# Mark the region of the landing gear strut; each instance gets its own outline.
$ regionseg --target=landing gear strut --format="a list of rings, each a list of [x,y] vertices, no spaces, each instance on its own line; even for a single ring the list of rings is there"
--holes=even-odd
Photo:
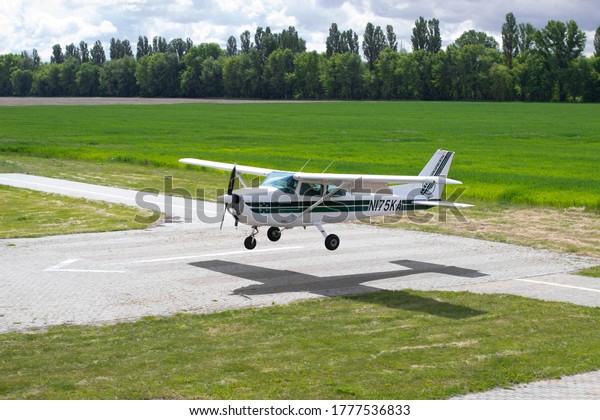
[[[253,226],[251,235],[247,237],[244,241],[244,246],[249,250],[251,250],[255,248],[257,244],[257,242],[255,238],[255,236],[258,232],[258,228],[255,226]]]
[[[320,224],[315,224],[315,225],[319,230],[324,237],[325,239],[325,246],[328,250],[332,251],[337,249],[340,243],[340,240],[338,236],[334,234],[327,234],[321,224],[319,223]]]

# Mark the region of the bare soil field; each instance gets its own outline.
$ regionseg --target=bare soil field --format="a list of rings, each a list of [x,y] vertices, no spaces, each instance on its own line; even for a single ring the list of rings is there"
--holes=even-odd
[[[159,105],[197,103],[224,104],[272,103],[308,102],[307,101],[263,100],[241,99],[203,99],[181,98],[143,98],[139,97],[123,98],[99,97],[0,97],[0,106],[37,106],[56,105],[69,106],[92,105]]]

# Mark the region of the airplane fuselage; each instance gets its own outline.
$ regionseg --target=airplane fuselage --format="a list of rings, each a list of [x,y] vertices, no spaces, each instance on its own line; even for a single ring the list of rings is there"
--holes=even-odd
[[[272,187],[264,187],[255,189],[241,189],[234,192],[241,198],[240,205],[229,207],[230,212],[238,217],[239,222],[252,226],[300,227],[318,224],[335,223],[380,216],[399,214],[409,211],[431,208],[431,206],[420,203],[416,203],[410,198],[393,195],[372,194],[368,193],[335,195],[324,200],[319,195],[309,196],[286,193]]]

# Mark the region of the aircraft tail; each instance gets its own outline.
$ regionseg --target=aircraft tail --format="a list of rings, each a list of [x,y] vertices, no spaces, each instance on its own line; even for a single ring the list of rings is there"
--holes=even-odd
[[[437,201],[441,200],[445,185],[444,183],[426,182],[427,183],[408,184],[396,186],[392,188],[395,195],[404,196],[410,199],[417,200],[428,200]],[[436,176],[444,178],[448,176],[449,170],[454,154],[454,152],[438,149],[419,174],[419,176]]]

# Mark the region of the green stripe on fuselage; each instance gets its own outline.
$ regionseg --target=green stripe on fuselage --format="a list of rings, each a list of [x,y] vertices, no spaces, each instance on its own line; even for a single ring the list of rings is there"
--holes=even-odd
[[[287,214],[294,213],[302,213],[315,203],[314,202],[307,201],[303,202],[278,203],[276,202],[248,203],[244,205],[248,205],[253,213],[264,214],[274,214],[283,213]],[[311,210],[311,212],[341,212],[369,212],[369,204],[371,200],[356,200],[354,201],[328,201],[320,204]],[[431,206],[419,204],[415,205],[412,201],[402,201],[400,209],[395,210],[397,211],[429,209]],[[393,213],[391,210],[389,213]]]

